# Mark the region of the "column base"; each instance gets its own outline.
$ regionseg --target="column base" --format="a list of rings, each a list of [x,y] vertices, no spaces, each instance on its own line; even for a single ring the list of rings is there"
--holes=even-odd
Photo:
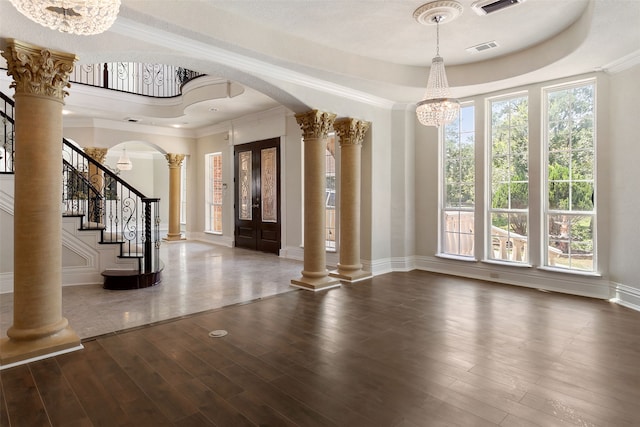
[[[83,348],[79,336],[69,327],[67,327],[54,334],[31,340],[16,340],[6,337],[0,340],[0,364],[3,368],[8,364],[15,365],[21,362],[26,363],[33,359],[39,359]]]
[[[168,241],[175,241],[186,240],[186,236],[185,238],[182,234],[169,234],[161,239]]]
[[[338,270],[331,271],[329,274],[332,277],[337,278],[341,280],[351,282],[355,282],[367,279],[372,277],[371,273],[360,269],[358,270],[341,270],[339,267]]]
[[[325,290],[341,286],[340,280],[335,279],[328,276],[318,277],[320,278],[302,276],[300,279],[291,279],[291,286],[297,287],[302,289],[316,292]]]

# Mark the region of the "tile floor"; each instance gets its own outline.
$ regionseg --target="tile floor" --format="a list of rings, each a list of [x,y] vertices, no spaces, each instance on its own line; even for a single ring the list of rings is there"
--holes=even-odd
[[[63,315],[81,338],[90,338],[112,332],[230,305],[240,303],[295,290],[290,284],[291,279],[299,277],[303,266],[301,262],[279,258],[275,255],[239,249],[228,248],[196,241],[162,242],[161,257],[165,264],[161,283],[155,287],[126,291],[111,291],[102,289],[101,284],[63,287]],[[13,320],[13,294],[1,294],[0,299],[0,335],[4,337]]]

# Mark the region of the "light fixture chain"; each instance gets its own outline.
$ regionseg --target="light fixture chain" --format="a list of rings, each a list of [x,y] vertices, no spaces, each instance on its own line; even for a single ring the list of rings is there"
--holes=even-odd
[[[436,23],[436,27],[437,37],[436,39],[437,43],[436,55],[439,56],[439,24],[441,17],[439,16],[438,15],[435,19]]]

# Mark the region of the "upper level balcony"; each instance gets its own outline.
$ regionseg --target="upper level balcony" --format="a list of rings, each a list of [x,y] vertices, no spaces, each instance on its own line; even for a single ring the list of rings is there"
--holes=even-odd
[[[75,83],[157,98],[169,98],[181,95],[183,85],[187,82],[204,74],[174,65],[127,62],[115,62],[113,63],[83,64],[76,66],[70,76],[70,82]]]

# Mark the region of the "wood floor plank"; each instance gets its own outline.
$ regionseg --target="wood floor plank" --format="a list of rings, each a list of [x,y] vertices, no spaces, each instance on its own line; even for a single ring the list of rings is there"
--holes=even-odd
[[[93,425],[81,405],[75,393],[62,373],[55,359],[50,358],[30,365],[30,369],[48,414],[51,423],[55,426],[89,426]]]
[[[144,396],[148,396],[152,404],[143,406],[148,407],[147,411],[160,411],[168,420],[173,421],[180,419],[197,412],[197,407],[183,397],[151,366],[145,362],[143,358],[127,346],[119,335],[111,338],[98,340],[100,344],[105,350],[118,364],[141,390]]]
[[[7,413],[10,425],[15,426],[25,425],[26,426],[50,426],[51,424],[44,405],[28,365],[22,365],[1,371],[3,388],[5,392],[5,397],[7,405]]]
[[[2,379],[2,373],[0,370],[0,426],[10,426],[8,415],[7,404],[5,397],[5,393],[4,386]]]
[[[104,350],[96,341],[84,343],[84,350],[55,357],[62,372],[77,396],[80,403],[94,425],[99,426],[125,426],[132,421],[125,408],[129,407],[130,402],[137,401],[143,392]]]

